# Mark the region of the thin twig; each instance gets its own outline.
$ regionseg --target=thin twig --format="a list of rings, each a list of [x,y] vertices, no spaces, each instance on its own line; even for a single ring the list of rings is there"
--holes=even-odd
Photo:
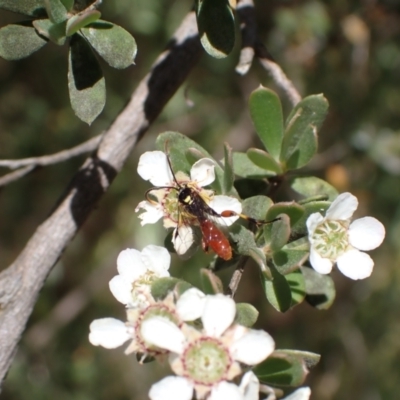
[[[284,92],[294,107],[301,99],[301,96],[278,64],[274,62],[271,56],[264,45],[260,43],[257,37],[256,19],[254,9],[254,0],[241,0],[237,7],[237,11],[241,21],[242,43],[242,47],[238,64],[235,71],[242,75],[246,74],[250,68],[253,61],[254,57],[258,58],[261,64],[269,73],[274,81]]]
[[[256,54],[261,64],[269,73],[274,81],[285,93],[289,100],[292,104],[294,106],[301,101],[301,96],[290,79],[286,75],[278,64],[272,61],[266,49],[263,45],[259,44],[256,49]]]
[[[34,167],[41,166],[45,166],[65,161],[69,159],[80,155],[86,153],[93,151],[97,148],[102,138],[102,135],[98,135],[70,149],[65,150],[49,155],[12,160],[10,159],[0,160],[0,167],[4,167],[12,169],[15,169],[28,166]]]
[[[237,7],[237,12],[239,16],[240,20],[240,24],[242,40],[239,61],[236,67],[236,72],[241,75],[245,75],[251,67],[254,58],[255,52],[254,46],[256,42],[256,24],[254,12],[254,4],[253,0],[241,0]]]
[[[245,266],[249,258],[250,257],[244,256],[242,256],[239,261],[231,278],[228,287],[229,290],[227,294],[234,298],[243,274]]]
[[[7,174],[0,177],[0,187],[3,187],[23,177],[35,169],[35,165],[29,165]]]

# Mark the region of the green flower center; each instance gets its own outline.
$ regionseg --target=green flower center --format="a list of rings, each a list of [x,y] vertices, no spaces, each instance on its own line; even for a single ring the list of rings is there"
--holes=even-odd
[[[188,377],[200,384],[207,385],[211,385],[220,381],[224,378],[232,362],[229,352],[218,340],[210,338],[202,338],[191,345],[182,356],[184,368]]]
[[[337,220],[326,220],[317,227],[312,236],[313,244],[314,249],[319,253],[321,257],[330,259],[330,260],[334,261],[345,252],[349,245],[348,234],[348,227],[344,222]]]

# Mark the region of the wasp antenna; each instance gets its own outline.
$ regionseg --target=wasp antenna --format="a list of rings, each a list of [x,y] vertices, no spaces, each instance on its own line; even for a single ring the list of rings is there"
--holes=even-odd
[[[174,181],[178,187],[179,188],[181,188],[181,186],[178,182],[176,178],[175,174],[172,167],[171,161],[169,155],[168,148],[168,144],[169,140],[166,140],[165,143],[164,149],[167,159],[168,164]]]
[[[145,196],[146,200],[152,204],[158,204],[158,202],[156,202],[152,199],[149,196],[150,193],[155,190],[162,189],[173,189],[178,191],[179,189],[173,186],[159,186],[157,187],[153,187],[149,189],[145,192]]]

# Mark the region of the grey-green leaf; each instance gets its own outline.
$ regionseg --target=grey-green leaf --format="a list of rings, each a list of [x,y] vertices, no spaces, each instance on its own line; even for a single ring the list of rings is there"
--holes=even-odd
[[[256,131],[265,147],[274,159],[278,161],[280,156],[283,136],[283,116],[281,103],[279,98],[276,93],[269,89],[261,87],[253,91],[250,96],[249,103],[250,112]]]
[[[291,306],[292,301],[292,297],[290,287],[287,281],[283,275],[281,275],[273,265],[269,265],[272,275],[272,279],[266,279],[263,275],[262,281],[265,293],[267,298],[270,303],[276,310],[280,312],[284,312],[288,310]]]
[[[331,277],[327,275],[323,275],[318,273],[311,268],[305,267],[300,267],[305,280],[306,294],[306,299],[308,303],[309,303],[318,309],[328,309],[332,305],[336,295],[334,283]]]
[[[234,15],[228,0],[197,0],[196,9],[196,13],[200,39],[203,46],[207,53],[216,58],[223,58],[229,55],[233,49],[235,42],[235,22]]]
[[[306,198],[317,196],[327,196],[327,200],[333,201],[338,195],[338,191],[332,186],[327,182],[319,178],[315,177],[296,177],[292,182],[291,187],[298,193],[302,195]]]
[[[275,173],[267,171],[255,165],[248,157],[246,153],[234,152],[233,155],[233,160],[234,170],[235,174],[241,177],[248,178],[264,178],[267,176],[271,176],[275,175]]]
[[[290,235],[290,221],[289,217],[285,214],[279,214],[279,220],[272,224],[271,231],[271,236],[270,247],[273,252],[275,252],[282,248],[286,244],[289,239]]]
[[[71,36],[77,32],[81,29],[92,23],[96,21],[101,17],[101,13],[97,10],[89,10],[75,15],[68,20],[66,28],[66,32],[67,36]]]
[[[85,40],[76,33],[71,39],[69,59],[68,82],[71,105],[75,113],[80,119],[89,124],[100,114],[104,107],[106,98],[105,87],[105,81],[100,67],[90,47]]]
[[[243,212],[246,216],[248,216],[257,220],[265,220],[268,210],[273,205],[273,201],[269,197],[261,195],[257,195],[259,196],[254,196],[246,199],[242,202],[242,206]]]
[[[287,214],[290,219],[290,225],[292,226],[301,218],[304,213],[304,208],[298,204],[294,202],[280,202],[275,204],[269,208],[267,215],[267,220],[272,220],[276,218],[281,214]]]
[[[46,11],[44,5],[43,0],[0,0],[0,8],[11,11],[34,17],[46,17]]]
[[[44,46],[47,42],[45,39],[39,36],[34,28],[30,26],[11,24],[0,29],[0,57],[1,57],[7,60],[18,60],[27,57]]]
[[[65,43],[66,39],[65,33],[66,21],[56,24],[49,20],[51,19],[39,19],[32,22],[33,25],[36,29],[39,34],[47,38],[57,45],[62,45]]]
[[[306,165],[315,153],[317,149],[317,133],[325,118],[328,108],[328,101],[321,95],[313,95],[305,98],[297,104],[290,114],[288,118],[284,135],[283,140],[280,160],[285,163],[288,169],[296,169]]]
[[[285,275],[297,269],[308,259],[309,251],[307,250],[302,250],[287,248],[285,247],[276,252],[273,253],[273,259],[274,263],[278,270],[281,274]]]
[[[306,295],[305,286],[305,280],[300,270],[297,270],[285,275],[285,277],[290,287],[292,299],[291,308],[303,302]]]
[[[67,10],[64,5],[60,0],[44,0],[44,2],[49,18],[53,23],[57,24],[67,20],[68,16],[68,14]]]
[[[151,285],[151,294],[156,300],[160,299],[164,299],[170,292],[175,291],[178,295],[183,294],[187,290],[193,286],[185,281],[181,280],[177,278],[169,277],[163,277],[165,278],[160,278],[154,281]]]
[[[252,148],[247,150],[247,155],[250,160],[256,165],[261,168],[274,174],[280,174],[283,172],[281,167],[279,163],[268,153],[260,149]]]
[[[309,216],[313,213],[319,213],[324,215],[325,211],[330,207],[331,202],[325,201],[313,201],[306,203],[302,204],[304,212],[302,216],[292,227],[292,235],[303,235],[307,234],[306,222]]]
[[[286,386],[299,386],[303,383],[311,368],[312,368],[320,361],[320,356],[314,353],[294,350],[277,350],[264,361],[256,366],[253,371],[260,380],[260,381],[269,385]]]
[[[70,11],[72,8],[74,4],[74,0],[60,0],[61,2],[67,10],[68,11]]]
[[[246,327],[250,328],[254,325],[257,320],[259,313],[257,309],[253,306],[251,304],[245,303],[237,303],[236,306],[236,312],[235,321],[236,323]]]

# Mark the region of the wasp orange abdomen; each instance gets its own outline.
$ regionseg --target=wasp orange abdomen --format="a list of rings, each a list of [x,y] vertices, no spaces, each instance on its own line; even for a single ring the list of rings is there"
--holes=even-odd
[[[200,227],[202,232],[203,238],[203,246],[206,251],[210,248],[221,258],[225,260],[230,260],[232,257],[232,249],[230,244],[228,240],[221,230],[219,230],[209,219],[205,219],[200,222]]]

